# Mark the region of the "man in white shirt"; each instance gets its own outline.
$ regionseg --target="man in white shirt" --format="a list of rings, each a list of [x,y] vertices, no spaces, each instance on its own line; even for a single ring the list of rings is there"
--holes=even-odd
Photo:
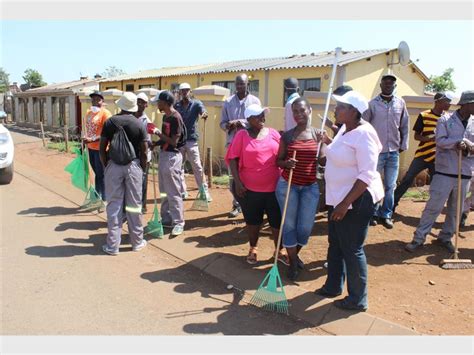
[[[150,134],[147,134],[147,149],[146,153],[147,159],[146,167],[143,174],[142,195],[142,208],[143,212],[146,212],[147,194],[147,190],[148,174],[151,161],[152,153],[150,149],[151,145],[151,138]],[[134,115],[140,120],[143,125],[146,133],[147,131],[147,124],[152,122],[145,113],[145,109],[147,108],[149,99],[145,93],[142,92],[137,95],[137,101],[138,111]]]
[[[291,105],[296,99],[300,97],[299,92],[298,79],[290,77],[284,80],[284,87],[285,93],[287,97],[285,107],[285,116],[284,131],[288,131],[296,126],[296,123],[294,119]]]

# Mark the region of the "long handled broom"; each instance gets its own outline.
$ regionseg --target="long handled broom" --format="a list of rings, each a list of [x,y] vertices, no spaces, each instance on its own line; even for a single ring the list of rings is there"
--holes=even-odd
[[[162,239],[164,234],[163,227],[159,211],[158,210],[157,204],[156,181],[156,174],[155,170],[156,164],[155,152],[152,152],[152,175],[153,185],[154,207],[152,217],[145,228],[145,234],[152,236],[152,237]]]
[[[204,211],[205,212],[209,211],[209,203],[208,198],[205,187],[204,186],[205,176],[204,172],[205,168],[205,151],[206,147],[205,143],[206,139],[206,124],[207,120],[204,120],[203,137],[203,155],[202,178],[203,184],[199,187],[199,191],[197,196],[195,200],[192,205],[190,210],[200,211]]]
[[[255,306],[264,308],[265,309],[271,311],[288,314],[288,302],[284,290],[277,264],[278,260],[278,254],[280,247],[282,236],[283,228],[285,221],[286,214],[290,191],[293,172],[293,168],[290,171],[282,216],[282,222],[279,231],[276,249],[275,251],[274,264],[261,283],[249,303]],[[296,159],[296,150],[293,153],[293,159]]]
[[[440,264],[441,268],[449,270],[456,269],[470,269],[474,268],[471,259],[459,259],[458,254],[459,254],[458,247],[458,241],[460,226],[460,220],[462,200],[461,187],[461,174],[462,154],[462,150],[459,150],[458,157],[458,162],[457,193],[456,216],[455,248],[454,254],[451,259],[443,259]]]

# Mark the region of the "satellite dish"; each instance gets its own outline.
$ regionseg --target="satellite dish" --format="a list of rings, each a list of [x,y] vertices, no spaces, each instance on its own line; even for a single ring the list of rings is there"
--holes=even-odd
[[[399,44],[398,49],[399,64],[400,64],[403,66],[405,66],[409,64],[410,62],[410,50],[408,45],[405,41],[401,41]]]

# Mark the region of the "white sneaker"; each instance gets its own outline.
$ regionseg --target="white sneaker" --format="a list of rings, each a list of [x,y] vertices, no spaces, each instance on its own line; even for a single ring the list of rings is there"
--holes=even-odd
[[[104,253],[114,256],[116,256],[120,253],[118,252],[120,251],[111,249],[106,245],[108,244],[106,244],[102,246],[102,249]]]
[[[135,246],[131,249],[136,252],[141,250],[145,248],[147,245],[147,241],[143,239],[141,243],[136,246]]]
[[[184,227],[180,225],[175,225],[172,230],[171,235],[173,236],[177,236],[182,234],[184,230]]]
[[[206,192],[207,203],[208,202],[212,202],[213,199],[212,198],[210,194],[208,193],[210,192]]]

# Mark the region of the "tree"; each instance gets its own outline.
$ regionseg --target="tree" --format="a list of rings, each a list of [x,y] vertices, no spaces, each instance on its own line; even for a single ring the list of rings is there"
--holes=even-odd
[[[29,69],[25,69],[24,76],[22,77],[26,84],[27,84],[31,87],[39,87],[47,85],[47,83],[43,81],[43,77],[42,76],[37,70],[29,68]]]
[[[114,66],[108,66],[102,74],[103,77],[108,78],[114,77],[125,74],[127,73],[123,70]]]
[[[432,92],[438,92],[455,91],[456,87],[453,81],[452,76],[454,70],[453,68],[449,68],[445,70],[441,76],[430,76],[431,83],[426,86],[426,90]]]
[[[4,93],[9,90],[9,84],[10,86],[9,79],[9,75],[1,66],[0,69],[0,93]]]

